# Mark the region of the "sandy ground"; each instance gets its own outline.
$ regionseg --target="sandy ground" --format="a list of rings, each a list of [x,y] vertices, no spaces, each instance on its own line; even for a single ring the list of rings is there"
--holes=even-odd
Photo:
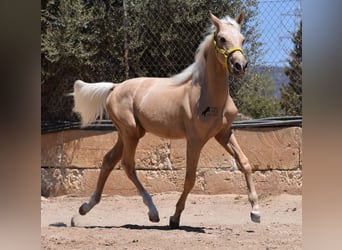
[[[120,196],[104,196],[99,204],[85,216],[75,215],[75,227],[70,226],[71,218],[77,213],[79,206],[89,197],[78,197],[66,196],[46,199],[42,197],[41,204],[41,249],[157,249],[242,249],[276,249],[287,250],[302,249],[302,196],[282,194],[283,195],[260,197],[261,213],[261,223],[257,224],[250,221],[250,205],[245,195],[200,195],[190,194],[184,211],[181,218],[180,229],[173,229],[168,228],[169,216],[173,214],[176,203],[180,193],[160,193],[152,196],[159,211],[160,223],[153,223],[148,220],[147,209],[139,196],[124,197]]]

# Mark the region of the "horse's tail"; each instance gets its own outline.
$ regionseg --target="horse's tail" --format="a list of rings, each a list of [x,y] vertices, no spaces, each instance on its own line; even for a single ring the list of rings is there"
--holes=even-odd
[[[73,111],[79,114],[81,119],[82,127],[86,126],[93,123],[99,116],[101,120],[106,112],[106,100],[108,96],[114,88],[114,83],[107,82],[91,83],[86,83],[80,80],[76,80],[74,84],[74,92],[68,95],[74,96],[74,106]]]

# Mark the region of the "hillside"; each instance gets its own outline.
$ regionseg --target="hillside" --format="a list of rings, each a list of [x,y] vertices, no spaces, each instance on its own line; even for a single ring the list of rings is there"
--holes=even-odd
[[[258,66],[253,69],[256,73],[260,73],[269,75],[273,80],[276,86],[275,96],[278,98],[280,98],[280,90],[282,85],[284,84],[288,84],[289,80],[287,76],[285,75],[284,71],[284,67],[274,66]]]

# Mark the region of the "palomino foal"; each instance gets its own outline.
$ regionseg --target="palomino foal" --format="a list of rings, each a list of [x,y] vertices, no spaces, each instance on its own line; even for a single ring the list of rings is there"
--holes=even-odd
[[[239,168],[244,174],[248,190],[248,197],[252,207],[251,218],[253,222],[260,222],[258,199],[252,179],[252,168],[247,158],[241,149],[231,129],[231,125],[237,114],[237,109],[229,93],[228,75],[232,74],[238,77],[243,77],[247,62],[241,48],[244,38],[240,31],[240,25],[243,20],[243,12],[235,18],[226,17],[220,20],[210,13],[210,18],[213,25],[211,34],[207,36],[199,46],[195,58],[195,62],[182,72],[170,78],[150,78],[146,77],[130,79],[119,84],[105,82],[89,84],[79,80],[75,82],[73,95],[75,103],[74,111],[80,114],[83,127],[93,122],[106,111],[118,130],[118,139],[115,145],[104,157],[95,192],[87,203],[83,204],[79,209],[79,214],[84,215],[100,202],[101,196],[106,180],[116,164],[120,161],[128,177],[135,185],[149,210],[148,214],[151,222],[159,222],[159,215],[151,197],[139,180],[135,170],[135,151],[140,138],[147,132],[166,138],[185,138],[187,146],[186,157],[186,171],[184,189],[176,205],[175,213],[170,218],[170,226],[174,228],[179,227],[180,218],[188,195],[195,183],[197,165],[201,150],[207,141],[214,137],[235,159]]]

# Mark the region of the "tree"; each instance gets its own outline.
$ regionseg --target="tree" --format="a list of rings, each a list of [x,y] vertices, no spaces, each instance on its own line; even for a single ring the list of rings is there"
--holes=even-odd
[[[302,115],[302,22],[300,22],[299,28],[293,36],[292,40],[294,45],[294,49],[290,52],[289,66],[285,68],[285,73],[289,79],[289,85],[283,85],[281,91],[281,107],[285,115]]]
[[[204,36],[206,31],[211,25],[208,15],[209,10],[219,17],[223,17],[227,15],[234,17],[242,10],[245,14],[245,21],[242,27],[242,32],[247,34],[249,39],[245,46],[246,53],[248,53],[252,66],[259,54],[257,38],[259,37],[252,23],[257,13],[257,0],[251,0],[244,1],[234,0],[219,1],[205,0],[195,1],[173,0],[133,0],[128,2],[129,42],[130,77],[145,76],[169,76],[178,73],[193,62],[195,53],[197,48]]]
[[[41,113],[42,120],[76,120],[77,118],[72,112],[72,98],[64,96],[71,91],[75,80],[80,79],[87,81],[111,81],[115,80],[115,76],[123,75],[123,70],[121,66],[123,63],[121,52],[114,46],[122,41],[122,24],[120,14],[115,8],[116,1],[111,1],[111,4],[106,4],[101,1],[94,1],[74,0],[50,1],[42,1],[41,20],[41,64],[42,68],[41,75],[41,100],[42,106]],[[119,81],[123,79],[116,78]]]
[[[99,0],[42,0],[41,5],[41,86],[42,102],[41,119],[53,121],[60,120],[75,120],[79,119],[71,112],[73,102],[71,97],[64,97],[66,93],[71,92],[75,80],[80,79],[91,82],[106,81],[121,82],[127,78],[125,71],[129,70],[129,77],[148,76],[168,76],[178,73],[193,62],[196,50],[204,35],[205,30],[211,25],[208,16],[209,9],[220,18],[228,14],[234,18],[242,9],[245,14],[245,21],[242,27],[242,31],[248,38],[244,48],[249,60],[249,65],[253,65],[261,53],[256,28],[257,0],[226,0],[222,1],[202,0],[197,1],[189,0],[132,0],[128,1],[118,0],[103,1]],[[243,85],[237,84],[234,89],[237,90]]]
[[[273,116],[278,116],[280,112],[280,105],[278,100],[274,96],[275,89],[275,85],[273,81],[270,77],[265,74],[250,73],[245,76],[246,79],[245,82],[236,94],[236,104],[239,110],[239,112],[255,119],[258,118],[263,118]]]

